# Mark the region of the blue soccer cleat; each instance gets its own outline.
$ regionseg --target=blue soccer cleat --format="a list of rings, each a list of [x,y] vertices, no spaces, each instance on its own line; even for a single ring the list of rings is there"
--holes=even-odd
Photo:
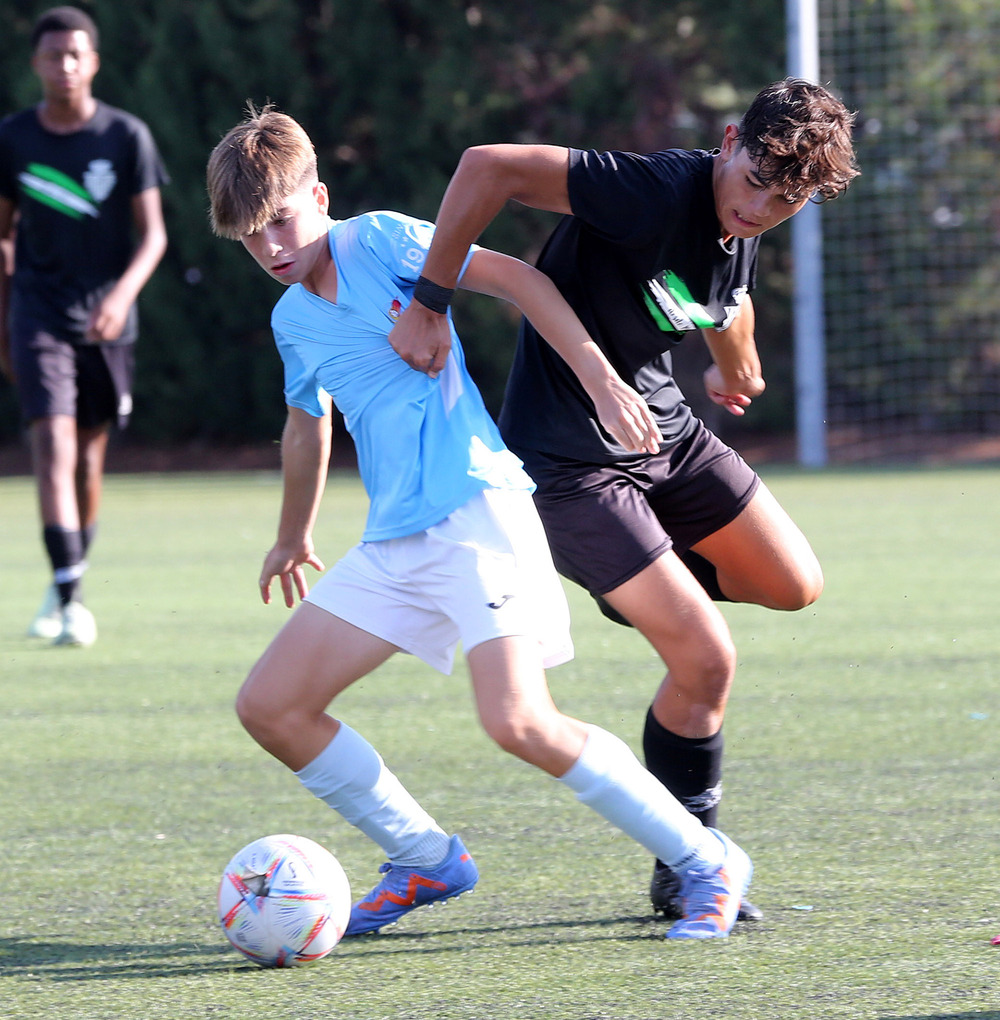
[[[418,907],[453,898],[473,889],[478,880],[479,874],[475,863],[460,838],[456,835],[451,838],[449,852],[442,862],[433,868],[404,868],[387,861],[379,869],[385,876],[368,895],[353,905],[345,936],[358,935],[377,931],[384,926],[395,923],[407,913]]]
[[[671,921],[685,917],[681,888],[681,878],[658,861],[654,867],[650,885],[650,898],[654,912]],[[738,922],[750,921],[755,922],[763,920],[764,915],[760,908],[748,900],[744,898],[740,906],[737,918]]]
[[[745,852],[721,832],[711,828],[710,831],[722,841],[726,851],[723,863],[715,868],[691,869],[682,876],[681,894],[685,916],[670,928],[665,937],[675,939],[702,939],[726,937],[736,921],[742,899],[749,886],[753,870],[752,863]]]

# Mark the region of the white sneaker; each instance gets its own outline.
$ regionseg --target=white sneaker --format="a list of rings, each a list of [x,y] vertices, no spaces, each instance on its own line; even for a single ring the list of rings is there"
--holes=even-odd
[[[86,647],[92,645],[96,641],[97,635],[96,621],[92,613],[80,602],[71,600],[62,610],[60,632],[52,643],[57,646],[73,646]]]
[[[27,636],[40,638],[51,639],[58,637],[63,628],[62,608],[55,583],[48,586],[45,593],[42,604],[27,631]]]

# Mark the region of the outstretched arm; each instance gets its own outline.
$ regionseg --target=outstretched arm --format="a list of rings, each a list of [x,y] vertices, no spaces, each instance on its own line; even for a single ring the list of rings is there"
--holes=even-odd
[[[754,397],[764,392],[765,384],[754,336],[755,316],[751,299],[746,295],[733,321],[727,329],[720,331],[708,329],[702,331],[714,363],[704,373],[705,388],[710,399],[736,416],[742,416]]]
[[[300,409],[289,406],[282,441],[283,496],[276,543],[266,556],[259,581],[261,596],[266,605],[271,601],[270,588],[275,577],[279,578],[286,606],[294,606],[294,592],[302,599],[308,592],[303,566],[308,565],[322,572],[324,565],[313,550],[312,531],[318,512],[327,475],[332,436],[330,407],[322,418],[317,418]]]
[[[600,425],[625,449],[636,452],[657,453],[662,437],[656,422],[643,398],[622,380],[554,284],[545,274],[517,259],[482,248],[474,254],[461,282],[461,287],[506,300],[515,305],[571,368],[593,402]]]
[[[567,181],[568,149],[558,146],[501,144],[473,147],[464,153],[444,195],[437,217],[435,234],[422,271],[423,278],[443,288],[454,289],[469,248],[510,199],[532,207],[562,213],[570,212]],[[443,369],[450,346],[450,337],[445,315],[429,310],[417,297],[403,312],[389,337],[390,344],[407,364],[434,377]]]

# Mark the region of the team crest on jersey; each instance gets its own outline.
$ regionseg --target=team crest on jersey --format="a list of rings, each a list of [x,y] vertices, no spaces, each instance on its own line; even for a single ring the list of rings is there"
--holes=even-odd
[[[388,313],[390,318],[395,321],[399,318],[402,310],[402,306],[399,300],[394,298],[392,302]]]
[[[110,160],[104,159],[96,159],[91,161],[83,176],[83,183],[90,195],[99,203],[104,201],[111,192],[117,182],[117,178]]]

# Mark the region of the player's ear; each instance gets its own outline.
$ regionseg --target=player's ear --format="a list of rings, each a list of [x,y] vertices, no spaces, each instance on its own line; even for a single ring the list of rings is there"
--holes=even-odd
[[[737,123],[731,123],[726,126],[723,139],[720,148],[720,154],[728,159],[734,155],[738,149],[740,144],[739,130]]]
[[[327,186],[322,182],[317,182],[313,189],[313,193],[316,199],[319,212],[323,215],[326,216],[329,208],[329,194]]]

